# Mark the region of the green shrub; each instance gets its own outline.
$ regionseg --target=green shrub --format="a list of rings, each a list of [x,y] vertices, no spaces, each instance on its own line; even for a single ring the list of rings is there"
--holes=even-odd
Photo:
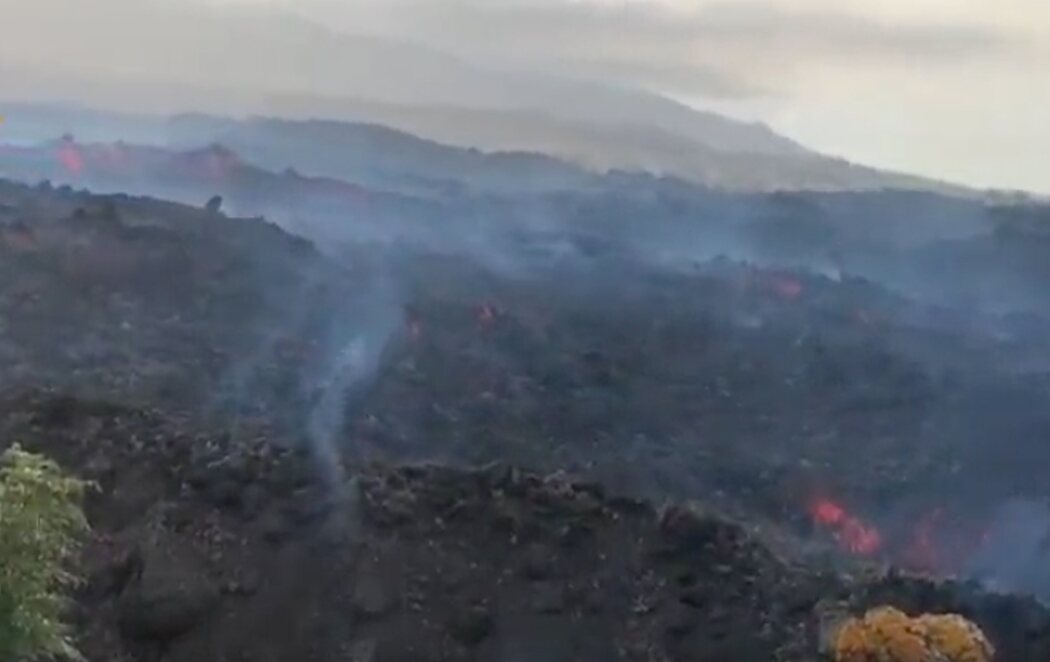
[[[80,504],[87,484],[68,476],[52,460],[23,451],[16,445],[0,456],[0,660],[7,661],[60,657],[80,659],[62,617],[68,603],[67,592],[79,580],[68,568],[88,527]]]

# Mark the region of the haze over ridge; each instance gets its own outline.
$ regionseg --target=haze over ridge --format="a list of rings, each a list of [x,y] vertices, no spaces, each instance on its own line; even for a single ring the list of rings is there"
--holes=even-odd
[[[43,0],[17,8],[10,4],[0,29],[5,96],[22,91],[54,99],[96,94],[95,103],[115,100],[137,109],[290,114],[294,116],[329,115],[346,107],[333,101],[344,97],[442,108],[459,107],[549,115],[587,124],[650,124],[717,150],[781,156],[803,151],[762,125],[730,122],[642,92],[642,88],[707,108],[766,122],[811,146],[868,165],[880,165],[963,183],[1050,191],[1039,162],[1047,136],[1040,109],[1050,108],[1047,90],[1021,84],[1045,69],[1046,45],[1037,21],[1026,31],[1017,26],[1027,0],[1008,0],[993,23],[978,9],[956,10],[965,3],[942,0],[925,17],[894,2],[863,14],[812,0],[789,7],[782,2],[701,4],[684,11],[681,3],[604,3],[512,2],[496,6],[466,2],[284,2],[280,0],[208,0],[195,3]],[[395,127],[463,145],[462,129],[437,131],[417,118]],[[971,111],[926,115],[965,93]],[[643,154],[629,167],[666,165]],[[522,147],[491,140],[474,146],[497,149]],[[911,103],[917,93],[934,106]],[[843,79],[836,66],[857,73]]]

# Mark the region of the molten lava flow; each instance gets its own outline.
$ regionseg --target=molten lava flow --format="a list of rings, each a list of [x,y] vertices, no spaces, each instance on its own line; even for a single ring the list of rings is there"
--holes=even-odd
[[[822,499],[815,502],[811,510],[811,514],[816,522],[823,525],[837,525],[845,519],[846,515],[844,509],[837,504],[831,501]]]
[[[957,574],[964,571],[976,559],[981,557],[990,546],[996,544],[996,535],[992,529],[986,515],[939,506],[928,510],[915,518],[906,538],[895,552],[895,561],[902,567],[915,572],[946,574]]]
[[[79,175],[83,172],[85,165],[84,155],[76,144],[70,142],[66,142],[58,149],[57,154],[58,161],[68,174],[75,175]]]
[[[844,507],[829,499],[822,498],[814,501],[810,507],[810,514],[816,524],[830,531],[835,539],[844,550],[854,554],[863,555],[871,555],[876,553],[882,548],[882,538],[878,529],[849,514]]]

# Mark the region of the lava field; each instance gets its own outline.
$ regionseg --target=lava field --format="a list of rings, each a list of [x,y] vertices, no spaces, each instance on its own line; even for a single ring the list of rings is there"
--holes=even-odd
[[[86,653],[91,660],[818,660],[827,615],[879,604],[962,613],[982,625],[1006,661],[1050,658],[1050,615],[1036,599],[1050,596],[1050,321],[1039,299],[1039,255],[1050,256],[1050,239],[1016,220],[1047,212],[1029,208],[965,237],[880,244],[884,262],[849,257],[867,238],[836,236],[819,265],[800,259],[811,248],[778,244],[779,226],[761,214],[745,231],[763,248],[744,255],[716,247],[711,230],[697,259],[638,245],[635,227],[595,239],[592,202],[556,195],[542,203],[576,211],[571,229],[514,225],[482,246],[416,241],[295,225],[253,194],[236,206],[274,219],[228,217],[197,183],[181,197],[200,194],[198,207],[127,195],[96,195],[65,186],[0,183],[0,441],[44,449],[103,487],[88,506],[96,533],[85,554],[91,573],[76,614]],[[944,272],[950,256],[963,257],[990,285],[975,301],[961,296],[967,277]],[[390,197],[401,210],[458,209],[450,200]],[[491,211],[512,203],[480,197],[470,203]],[[85,167],[67,144],[58,165]],[[994,287],[1026,282],[998,299]]]

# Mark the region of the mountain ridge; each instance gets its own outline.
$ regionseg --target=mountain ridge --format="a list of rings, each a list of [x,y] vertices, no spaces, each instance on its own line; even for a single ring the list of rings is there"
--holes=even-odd
[[[116,112],[52,103],[0,102],[0,111],[8,117],[5,143],[20,137],[38,143],[68,133],[93,141],[112,142],[122,139],[178,147],[228,141],[230,132],[244,136],[250,127],[285,140],[279,133],[299,134],[323,126],[331,133],[321,146],[364,139],[364,135],[385,136],[397,144],[415,144],[419,150],[458,156],[468,153],[534,155],[553,167],[582,169],[598,174],[613,171],[634,171],[678,178],[708,187],[732,191],[812,190],[817,191],[906,189],[972,197],[976,192],[971,189],[912,175],[887,172],[812,153],[797,155],[764,155],[721,151],[656,128],[640,126],[605,129],[526,110],[490,110],[395,105],[365,100],[308,98],[289,96],[266,100],[270,114],[188,112],[179,114]],[[292,164],[268,164],[280,170]],[[381,156],[380,150],[373,150],[372,157]]]
[[[342,33],[302,18],[242,7],[228,12],[189,6],[109,0],[71,8],[56,0],[41,0],[0,25],[0,60],[11,64],[0,66],[7,100],[79,98],[96,107],[171,115],[190,111],[229,116],[277,116],[287,119],[326,119],[377,123],[435,141],[487,151],[529,151],[547,154],[596,170],[637,170],[681,177],[697,183],[731,190],[919,188],[962,191],[941,182],[867,168],[813,152],[762,124],[744,122],[685,105],[666,96],[598,81],[476,66],[418,43],[370,35]],[[25,38],[58,20],[77,29],[51,44]],[[238,35],[238,48],[229,48],[232,34]]]

